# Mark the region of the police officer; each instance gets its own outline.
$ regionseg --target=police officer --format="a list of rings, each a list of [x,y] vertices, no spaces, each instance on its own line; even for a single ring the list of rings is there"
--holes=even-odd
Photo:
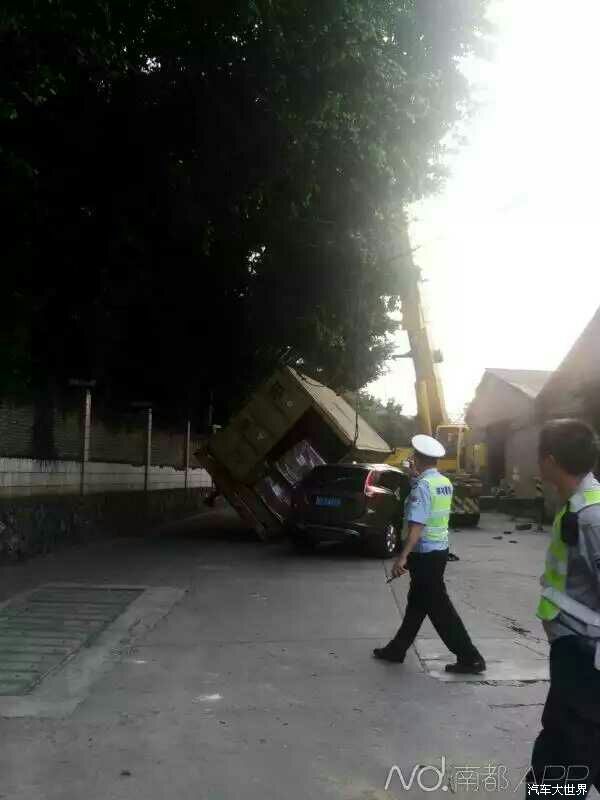
[[[485,661],[472,642],[448,595],[444,581],[444,573],[448,557],[448,532],[453,490],[451,482],[437,470],[437,460],[446,454],[441,443],[429,436],[417,435],[412,440],[415,477],[412,490],[406,502],[404,519],[407,526],[407,536],[403,543],[402,550],[392,569],[392,577],[399,577],[408,571],[411,575],[406,610],[402,624],[395,637],[384,648],[377,648],[372,652],[376,658],[394,662],[403,662],[407,650],[413,643],[426,616],[430,618],[438,634],[450,651],[456,655],[457,663],[445,666],[447,671],[453,673],[481,673],[486,669]]]
[[[528,794],[537,793],[541,784],[557,787],[543,792],[573,794],[565,787],[595,786],[600,790],[600,484],[592,474],[598,458],[598,443],[593,430],[580,420],[563,419],[548,422],[541,431],[538,452],[541,476],[557,490],[562,506],[555,517],[542,580],[542,594],[537,611],[550,642],[550,687],[542,718],[542,730],[535,742],[528,781]]]

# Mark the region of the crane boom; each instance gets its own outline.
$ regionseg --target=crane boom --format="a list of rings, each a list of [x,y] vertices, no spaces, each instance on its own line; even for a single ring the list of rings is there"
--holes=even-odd
[[[432,348],[424,313],[419,284],[421,279],[419,269],[414,265],[407,228],[404,224],[402,233],[405,261],[399,278],[400,282],[399,290],[402,312],[402,326],[409,336],[410,350],[405,356],[413,359],[416,381],[415,385],[419,431],[437,437],[446,448],[446,456],[439,461],[439,470],[451,478],[454,488],[452,504],[452,518],[457,522],[461,521],[465,524],[476,525],[479,519],[479,498],[482,488],[481,480],[464,469],[469,461],[474,462],[470,455],[473,448],[470,444],[468,427],[462,423],[449,423],[442,385],[437,366],[442,360],[441,354]],[[395,448],[387,463],[399,465],[403,463],[410,452],[410,447]]]
[[[413,262],[408,233],[406,229],[403,236],[407,257],[407,262],[402,271],[400,282],[400,292],[402,312],[402,326],[409,336],[410,352],[406,355],[413,360],[416,380],[415,387],[420,432],[434,436],[438,426],[448,424],[448,419],[442,385],[438,372],[437,365],[441,360],[441,355],[433,350],[425,319],[419,286],[420,272]]]

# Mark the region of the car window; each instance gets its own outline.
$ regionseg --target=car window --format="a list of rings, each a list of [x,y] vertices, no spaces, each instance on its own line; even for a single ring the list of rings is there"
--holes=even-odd
[[[362,491],[369,471],[354,467],[325,466],[321,467],[316,467],[303,481],[303,487],[310,489],[319,489],[326,488],[332,490],[356,491],[358,492]]]
[[[457,453],[457,448],[459,436],[459,428],[443,427],[445,428],[438,428],[437,437],[445,448],[447,457],[456,457]]]
[[[402,486],[402,476],[393,471],[389,470],[390,471],[384,471],[380,474],[376,485],[394,492]]]

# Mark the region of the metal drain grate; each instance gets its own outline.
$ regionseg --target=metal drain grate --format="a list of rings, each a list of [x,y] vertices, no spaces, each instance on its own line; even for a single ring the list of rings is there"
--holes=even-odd
[[[26,597],[7,605],[0,610],[0,695],[20,695],[29,693],[42,678],[89,642],[114,620],[142,593],[143,589],[135,588],[92,586],[64,586],[48,585],[29,593]]]

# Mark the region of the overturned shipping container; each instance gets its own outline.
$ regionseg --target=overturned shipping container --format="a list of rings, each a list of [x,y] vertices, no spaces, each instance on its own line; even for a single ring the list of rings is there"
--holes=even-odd
[[[326,386],[288,367],[275,372],[255,393],[239,413],[234,416],[226,427],[214,434],[196,456],[212,476],[216,486],[243,518],[264,538],[279,533],[291,501],[292,490],[305,474],[318,464],[345,461],[382,462],[392,452],[386,442],[364,421],[346,401]]]

